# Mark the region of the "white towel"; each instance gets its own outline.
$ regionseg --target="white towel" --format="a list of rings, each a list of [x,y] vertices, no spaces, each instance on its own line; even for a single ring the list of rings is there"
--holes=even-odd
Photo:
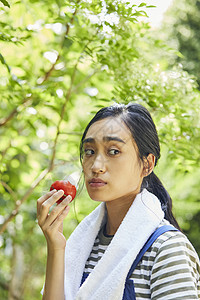
[[[140,194],[137,195],[126,215],[119,227],[107,249],[101,259],[95,267],[81,287],[80,286],[81,280],[86,262],[90,254],[96,237],[100,229],[105,222],[105,203],[102,203],[78,225],[70,237],[67,242],[65,256],[65,300],[121,300],[123,296],[124,287],[127,274],[131,266],[137,255],[147,240],[164,218],[164,214],[161,208],[160,202],[156,196],[144,189]]]

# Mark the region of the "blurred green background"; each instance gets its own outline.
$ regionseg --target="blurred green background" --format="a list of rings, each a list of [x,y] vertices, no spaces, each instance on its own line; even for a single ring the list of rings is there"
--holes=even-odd
[[[199,114],[200,110],[199,84],[200,80],[200,51],[199,26],[200,1],[192,0],[177,0],[172,3],[159,27],[152,27],[149,22],[148,11],[153,10],[152,3],[128,1],[80,1],[49,0],[45,1],[30,0],[18,1],[0,0],[0,235],[0,299],[39,299],[45,273],[46,253],[45,239],[36,221],[36,200],[49,189],[51,182],[56,179],[61,179],[73,172],[80,171],[79,154],[79,142],[85,126],[99,108],[118,102],[125,103],[132,101],[143,105],[149,109],[155,121],[159,134],[161,145],[161,158],[155,170],[174,200],[174,213],[183,230],[200,254],[199,230],[200,226],[200,168],[200,148],[199,144],[200,130]],[[98,205],[90,199],[81,184],[69,215],[64,224],[64,232],[67,238],[80,221]]]

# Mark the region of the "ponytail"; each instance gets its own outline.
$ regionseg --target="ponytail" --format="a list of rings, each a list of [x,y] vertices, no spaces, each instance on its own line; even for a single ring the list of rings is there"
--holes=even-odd
[[[160,201],[163,212],[164,210],[165,215],[165,219],[169,221],[173,226],[180,230],[181,230],[172,212],[172,200],[169,194],[158,177],[156,176],[154,172],[151,172],[146,178],[145,176],[142,184],[142,188],[146,188],[149,192],[153,193]]]

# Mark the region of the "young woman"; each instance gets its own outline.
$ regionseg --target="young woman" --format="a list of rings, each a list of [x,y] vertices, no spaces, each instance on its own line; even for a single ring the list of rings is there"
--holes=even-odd
[[[181,231],[172,213],[172,200],[153,170],[160,156],[160,148],[156,128],[148,111],[141,105],[130,103],[128,105],[118,104],[101,109],[88,124],[82,136],[80,147],[80,155],[86,187],[90,198],[102,203],[77,226],[67,242],[62,232],[62,224],[69,211],[70,195],[49,213],[50,207],[63,195],[63,191],[52,191],[41,197],[37,203],[38,222],[46,237],[48,250],[47,259],[46,278],[43,296],[44,300],[75,300],[115,300],[140,299],[167,300],[184,299],[191,300],[200,298],[200,288],[199,277],[200,272],[199,259],[192,245]]]

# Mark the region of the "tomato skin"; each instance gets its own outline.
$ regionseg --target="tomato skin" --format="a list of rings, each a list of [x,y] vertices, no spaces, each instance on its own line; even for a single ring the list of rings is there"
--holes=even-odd
[[[55,181],[52,185],[51,184],[50,191],[54,189],[58,190],[62,190],[64,191],[64,195],[56,202],[58,204],[62,202],[66,196],[71,195],[72,199],[70,202],[75,198],[76,194],[76,187],[73,185],[68,181],[60,180]]]

